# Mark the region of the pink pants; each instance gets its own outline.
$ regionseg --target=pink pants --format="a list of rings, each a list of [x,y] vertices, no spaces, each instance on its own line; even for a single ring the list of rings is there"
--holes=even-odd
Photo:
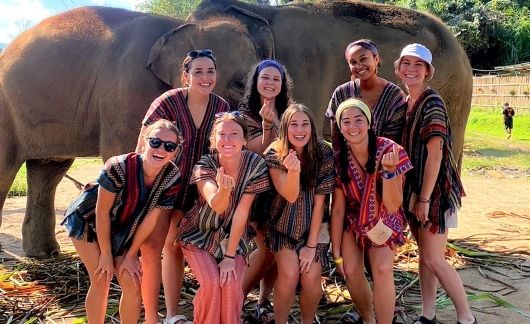
[[[217,262],[215,258],[207,252],[192,245],[182,245],[182,251],[193,272],[196,276],[200,286],[193,301],[194,307],[194,323],[201,324],[216,324],[220,323],[225,324],[236,324],[241,322],[241,315],[244,298],[241,285],[241,281],[245,262],[243,257],[238,255],[235,260],[235,264],[237,279],[230,282],[222,287],[220,285],[219,270]]]

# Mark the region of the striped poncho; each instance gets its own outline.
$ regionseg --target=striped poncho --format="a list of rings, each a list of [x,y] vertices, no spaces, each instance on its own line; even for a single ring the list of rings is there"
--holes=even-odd
[[[409,206],[412,195],[420,195],[425,169],[425,165],[428,153],[427,144],[430,138],[434,136],[440,136],[444,141],[442,149],[442,159],[438,176],[430,198],[429,220],[431,221],[430,231],[434,233],[444,233],[446,228],[445,223],[445,212],[454,213],[461,205],[461,198],[465,195],[452,151],[452,139],[450,125],[446,110],[445,104],[436,91],[429,88],[423,92],[414,105],[408,117],[403,138],[403,144],[408,153],[414,168],[407,176],[404,194],[404,206]],[[412,213],[406,212],[411,226],[417,227],[421,224]]]
[[[371,127],[376,136],[380,136],[388,138],[399,144],[401,143],[403,129],[405,121],[406,104],[405,99],[405,94],[398,86],[391,82],[387,82],[375,106],[371,107],[372,115],[372,123]],[[335,122],[335,114],[338,107],[342,102],[350,98],[360,98],[361,94],[360,82],[357,78],[355,81],[350,81],[337,87],[332,96],[325,114],[328,119]],[[335,141],[338,139],[333,133],[332,135],[333,148],[336,149]]]
[[[180,241],[184,244],[191,244],[207,252],[217,259],[224,258],[220,243],[230,235],[232,218],[240,200],[243,194],[255,194],[266,191],[270,188],[267,168],[264,160],[259,154],[243,150],[235,187],[232,191],[227,209],[221,214],[217,214],[200,194],[194,205],[185,215],[180,225]],[[217,154],[209,154],[203,156],[195,166],[189,184],[195,186],[200,180],[216,180],[217,170],[220,166]],[[236,253],[245,256],[251,251],[245,233],[239,243]]]

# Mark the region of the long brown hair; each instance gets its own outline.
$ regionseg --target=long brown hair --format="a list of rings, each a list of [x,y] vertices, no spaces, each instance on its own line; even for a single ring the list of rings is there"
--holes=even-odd
[[[304,148],[302,155],[299,159],[301,159],[301,172],[300,176],[301,184],[303,188],[315,187],[315,177],[318,172],[320,162],[322,159],[322,153],[319,146],[314,119],[314,118],[311,112],[305,105],[297,103],[292,103],[285,111],[282,115],[280,122],[278,138],[270,145],[278,153],[279,160],[283,160],[289,153],[289,149],[292,148],[288,138],[288,130],[289,124],[294,114],[298,112],[301,112],[307,115],[309,119],[311,127],[311,135],[309,141]]]

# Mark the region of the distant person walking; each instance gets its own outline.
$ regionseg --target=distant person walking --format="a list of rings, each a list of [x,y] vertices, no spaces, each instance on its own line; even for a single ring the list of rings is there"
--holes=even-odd
[[[511,132],[513,128],[513,117],[515,113],[514,109],[509,106],[509,103],[505,103],[503,106],[503,110],[504,120],[505,130],[508,134],[508,138],[512,137],[511,136]]]

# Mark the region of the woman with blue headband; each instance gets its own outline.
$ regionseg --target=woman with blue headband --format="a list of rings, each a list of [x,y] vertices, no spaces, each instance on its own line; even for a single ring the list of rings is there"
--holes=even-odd
[[[252,68],[247,77],[246,90],[245,95],[239,108],[244,114],[249,130],[249,140],[246,148],[261,155],[265,150],[278,135],[279,123],[281,116],[291,102],[292,82],[284,66],[276,60],[268,59],[259,62]],[[252,225],[256,231],[255,241],[258,248],[250,255],[249,267],[245,272],[242,283],[245,296],[260,282],[260,292],[254,316],[264,323],[274,322],[274,314],[269,300],[269,296],[273,288],[276,277],[276,268],[274,264],[274,256],[267,248],[265,244],[265,235],[264,224],[269,218],[267,205],[269,201],[267,192],[257,197],[251,216]]]

